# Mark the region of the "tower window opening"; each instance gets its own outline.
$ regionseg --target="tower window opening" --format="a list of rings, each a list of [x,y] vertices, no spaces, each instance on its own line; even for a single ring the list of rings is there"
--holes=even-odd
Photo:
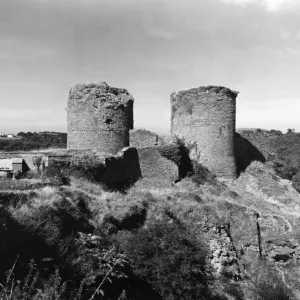
[[[112,123],[112,119],[108,118],[108,120],[107,118],[105,122],[107,125],[111,125]]]

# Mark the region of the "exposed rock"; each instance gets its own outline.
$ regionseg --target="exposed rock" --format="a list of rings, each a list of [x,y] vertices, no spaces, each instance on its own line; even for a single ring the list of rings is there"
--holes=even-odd
[[[211,254],[210,258],[211,258],[210,262],[211,264],[213,273],[217,276],[226,273],[226,275],[234,279],[241,279],[241,272],[239,267],[239,263],[237,255],[229,234],[223,225],[218,228],[214,228],[210,231],[211,237],[209,237],[209,245]]]

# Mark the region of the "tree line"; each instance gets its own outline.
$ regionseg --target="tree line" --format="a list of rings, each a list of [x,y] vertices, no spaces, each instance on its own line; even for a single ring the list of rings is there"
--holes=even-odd
[[[42,149],[53,148],[67,148],[67,133],[46,131],[44,132],[19,132],[16,137],[21,137],[21,139],[14,139],[0,140],[0,151],[25,151]]]

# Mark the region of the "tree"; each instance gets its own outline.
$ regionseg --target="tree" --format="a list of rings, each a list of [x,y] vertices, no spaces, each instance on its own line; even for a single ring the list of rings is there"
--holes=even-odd
[[[42,162],[43,159],[42,156],[34,156],[33,159],[33,165],[36,167],[38,172],[40,172],[40,169]]]
[[[287,130],[287,134],[295,133],[295,129],[293,128],[294,129],[288,128]]]

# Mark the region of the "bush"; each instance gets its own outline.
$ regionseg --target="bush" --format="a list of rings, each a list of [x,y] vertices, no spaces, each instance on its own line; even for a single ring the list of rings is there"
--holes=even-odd
[[[275,160],[273,161],[275,172],[276,170],[277,175],[283,178],[284,179],[292,180],[292,179],[298,172],[298,168],[293,164],[291,162],[279,160]]]
[[[120,219],[115,218],[114,216],[110,214],[106,214],[103,219],[102,226],[101,226],[103,231],[109,234],[115,233],[121,230],[133,230],[141,227],[144,223],[146,219],[147,213],[147,206],[145,205],[142,206],[134,205],[130,207],[129,211],[125,213],[123,217]]]
[[[19,170],[14,170],[13,173],[13,178],[18,179],[20,179],[22,176],[22,172]]]
[[[295,189],[300,193],[300,172],[299,172],[293,176],[292,179],[292,184]]]
[[[58,295],[65,289],[69,290],[69,282],[73,282],[73,290],[78,287],[79,283],[84,280],[83,290],[85,294],[92,295],[98,287],[106,295],[122,293],[119,289],[123,285],[119,282],[124,281],[131,273],[131,269],[127,259],[122,254],[118,253],[109,240],[102,236],[97,236],[92,234],[95,228],[90,223],[88,218],[91,213],[87,208],[86,195],[60,191],[55,188],[47,187],[34,194],[32,199],[22,202],[20,200],[16,208],[11,208],[11,202],[7,203],[7,208],[0,209],[0,225],[1,247],[0,268],[0,282],[5,282],[3,274],[13,263],[17,255],[19,256],[18,263],[14,271],[16,275],[14,282],[19,281],[18,289],[13,290],[14,300],[29,299],[77,299],[73,296]],[[27,271],[27,262],[34,256],[36,263],[36,268],[42,275],[42,279],[33,280],[35,275],[30,276],[30,285],[34,281],[38,284],[32,285],[32,291],[27,293],[28,297],[36,294],[36,288],[40,289],[39,298],[22,298],[20,293],[24,291],[24,275]],[[8,284],[6,291],[11,291],[12,285]],[[59,273],[54,269],[59,265]],[[67,281],[68,285],[64,287],[64,281]],[[113,297],[105,299],[118,299]]]
[[[283,135],[283,133],[279,130],[271,129],[270,132],[271,134],[276,135]]]
[[[41,177],[43,182],[48,184],[52,186],[58,186],[67,185],[69,184],[69,180],[68,177],[65,176],[63,170],[58,167],[54,165],[54,166],[47,167],[43,172],[42,176]]]
[[[72,155],[72,156],[69,163],[69,167],[72,174],[79,178],[82,177],[91,180],[96,181],[100,181],[100,180],[103,175],[105,167],[103,163],[95,154],[91,153],[84,153],[86,154]]]
[[[195,183],[200,185],[206,182],[212,182],[216,179],[216,175],[209,171],[206,167],[195,161],[193,161],[193,173],[192,171],[189,175],[194,183]]]
[[[83,284],[80,284],[78,289],[72,284],[71,286],[70,282],[63,282],[58,269],[52,274],[51,274],[47,280],[41,278],[40,273],[36,265],[33,260],[32,260],[28,267],[29,271],[25,278],[17,281],[14,272],[15,264],[12,269],[7,272],[6,282],[3,284],[0,283],[0,299],[13,300],[30,300],[34,299],[53,300],[66,300],[72,298],[72,299],[79,300],[81,299],[83,288],[82,290]]]
[[[290,300],[294,299],[293,295],[291,291],[282,281],[277,275],[270,273],[268,275],[267,273],[266,278],[265,278],[258,282],[256,282],[253,290],[255,295],[261,300]]]
[[[30,170],[31,171],[26,172],[25,177],[25,178],[30,179],[40,179],[41,177],[41,176],[38,172]]]
[[[130,233],[125,231],[119,232],[116,238],[118,245],[125,254],[131,261],[136,275],[143,280],[147,282],[166,300],[187,299],[204,299],[207,292],[207,283],[205,273],[205,261],[206,249],[204,245],[197,240],[195,236],[185,229],[182,225],[159,220],[158,222],[147,226],[147,228],[139,228],[135,233]]]
[[[42,164],[43,158],[42,156],[36,156],[38,155],[32,157],[34,158],[32,160],[33,164],[37,170],[39,172],[40,172],[40,168]]]
[[[285,285],[280,275],[273,265],[266,261],[260,259],[260,265],[255,271],[251,278],[252,286],[251,290],[254,297],[259,300],[293,300],[294,298],[292,291]]]

